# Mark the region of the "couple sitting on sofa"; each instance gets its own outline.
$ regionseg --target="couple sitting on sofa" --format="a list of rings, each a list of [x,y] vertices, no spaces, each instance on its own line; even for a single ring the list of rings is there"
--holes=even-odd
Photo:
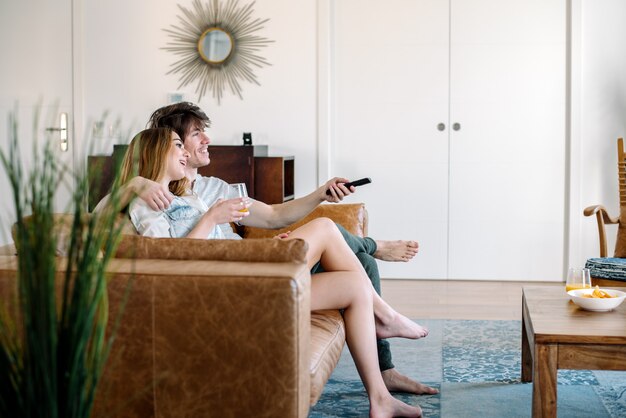
[[[228,185],[219,179],[199,176],[196,169],[209,163],[208,138],[204,132],[210,120],[196,105],[181,103],[159,109],[151,116],[149,129],[137,135],[129,147],[123,166],[123,181],[129,196],[135,191],[140,197],[132,201],[129,211],[132,222],[142,235],[157,236],[240,239],[230,228],[229,222],[268,228],[278,228],[293,223],[306,215],[323,201],[338,202],[353,191],[342,186],[348,179],[334,178],[308,196],[285,204],[269,206],[260,202],[226,198]],[[343,308],[349,346],[369,395],[372,416],[420,416],[419,407],[411,407],[391,397],[388,390],[422,393],[436,393],[436,390],[414,381],[396,371],[392,363],[388,344],[383,338],[391,337],[422,338],[429,332],[396,312],[379,297],[366,279],[365,268],[376,287],[380,286],[375,257],[390,261],[407,261],[417,253],[417,243],[400,241],[378,242],[353,236],[326,219],[317,219],[279,239],[301,238],[308,243],[307,262],[314,273],[319,272],[311,283],[311,310]],[[379,337],[379,368],[376,361],[376,349],[373,341]],[[102,201],[96,210],[100,209],[107,203]],[[250,207],[249,213],[239,210]]]

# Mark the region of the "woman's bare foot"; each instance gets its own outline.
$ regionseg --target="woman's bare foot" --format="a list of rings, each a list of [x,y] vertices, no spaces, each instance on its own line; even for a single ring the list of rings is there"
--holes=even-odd
[[[422,417],[422,409],[418,406],[411,406],[397,399],[390,395],[389,395],[377,402],[370,399],[370,418],[397,417],[412,417],[417,418]]]
[[[391,318],[383,322],[380,317],[376,317],[376,335],[377,339],[382,339],[396,337],[401,337],[411,339],[419,339],[427,336],[429,332],[428,328],[420,325],[412,321],[408,318],[394,311]]]
[[[383,371],[382,376],[385,385],[390,392],[398,392],[411,393],[419,395],[424,394],[436,394],[440,392],[435,388],[430,387],[414,380],[413,380],[397,371],[394,367]]]
[[[417,254],[419,246],[416,241],[404,241],[400,240],[392,241],[376,241],[377,249],[373,256],[378,259],[385,261],[399,261],[406,262],[412,259]]]

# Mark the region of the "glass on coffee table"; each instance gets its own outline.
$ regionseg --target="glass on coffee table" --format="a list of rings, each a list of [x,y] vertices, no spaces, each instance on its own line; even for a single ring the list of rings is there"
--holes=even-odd
[[[590,270],[587,268],[577,267],[573,267],[569,269],[567,278],[566,283],[566,292],[571,290],[580,289],[591,288]]]

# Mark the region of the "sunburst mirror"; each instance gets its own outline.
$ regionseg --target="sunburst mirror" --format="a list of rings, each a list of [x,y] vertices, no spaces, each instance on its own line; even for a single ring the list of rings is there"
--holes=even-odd
[[[199,0],[194,0],[191,10],[179,5],[182,15],[178,15],[179,25],[171,25],[169,29],[164,29],[172,40],[162,48],[181,58],[171,65],[171,70],[166,74],[180,74],[180,82],[179,89],[193,82],[197,82],[196,91],[199,101],[210,91],[219,104],[226,88],[243,99],[241,81],[246,81],[260,85],[252,68],[271,64],[258,54],[259,50],[274,41],[254,34],[270,19],[252,19],[254,1],[248,5],[239,6],[239,0],[227,0],[224,5],[220,0],[209,0],[204,4]]]

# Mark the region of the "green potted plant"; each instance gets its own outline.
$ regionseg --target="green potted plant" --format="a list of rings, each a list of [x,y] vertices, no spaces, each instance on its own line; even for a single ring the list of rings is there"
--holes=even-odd
[[[113,210],[98,216],[86,213],[87,177],[84,173],[71,173],[59,164],[49,144],[45,145],[42,153],[33,152],[34,164],[26,173],[20,158],[15,116],[9,116],[10,134],[8,152],[0,152],[2,165],[10,181],[16,217],[13,233],[18,256],[18,271],[15,286],[15,298],[0,300],[0,417],[30,417],[89,418],[92,411],[96,392],[113,339],[114,331],[107,334],[107,292],[105,272],[108,263],[113,256],[120,234],[120,229],[116,223],[117,212]],[[58,256],[59,237],[56,230],[58,220],[54,213],[53,201],[61,183],[67,179],[73,181],[74,189],[70,211],[66,252],[62,258]],[[117,202],[117,187],[114,187],[112,202]]]

